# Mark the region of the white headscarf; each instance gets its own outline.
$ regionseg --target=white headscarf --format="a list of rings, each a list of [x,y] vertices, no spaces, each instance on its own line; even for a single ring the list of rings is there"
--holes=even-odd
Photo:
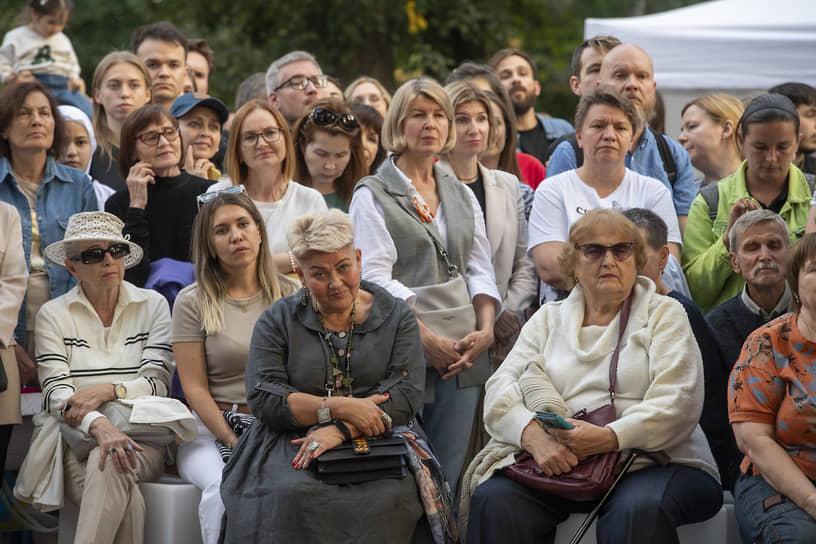
[[[92,157],[97,147],[97,142],[95,138],[95,134],[90,120],[85,113],[76,107],[68,105],[59,105],[58,109],[64,121],[71,121],[79,123],[85,128],[89,138],[91,147],[91,155]],[[90,165],[91,161],[89,161],[84,170],[86,174],[89,174]]]

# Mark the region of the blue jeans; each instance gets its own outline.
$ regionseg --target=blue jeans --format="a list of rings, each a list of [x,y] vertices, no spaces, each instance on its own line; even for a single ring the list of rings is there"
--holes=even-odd
[[[422,416],[422,426],[438,458],[446,478],[456,498],[456,488],[459,477],[463,469],[464,460],[468,449],[473,422],[482,386],[458,388],[458,380],[454,377],[443,381],[435,369],[431,368],[425,371],[436,373],[436,385],[434,403],[424,405]]]
[[[681,465],[670,464],[664,467],[653,467],[635,471],[625,475],[601,510],[596,525],[596,539],[599,544],[645,544],[652,543],[667,544],[678,543],[676,526],[704,521],[715,515],[722,507],[722,488],[716,480],[701,470]],[[572,513],[590,512],[597,501],[572,501],[540,492],[498,474],[477,487],[472,499],[466,542],[472,544],[513,542],[518,543],[545,544],[554,542],[556,526]]]
[[[37,80],[47,88],[55,98],[59,104],[64,104],[74,106],[80,109],[88,116],[89,120],[93,121],[93,106],[89,99],[83,94],[77,91],[72,91],[67,88],[68,78],[64,76],[44,73],[34,74]]]
[[[749,474],[741,474],[736,483],[734,491],[735,501],[735,513],[744,543],[816,543],[816,521],[787,497],[778,493],[762,477]],[[766,508],[766,499],[771,499]]]

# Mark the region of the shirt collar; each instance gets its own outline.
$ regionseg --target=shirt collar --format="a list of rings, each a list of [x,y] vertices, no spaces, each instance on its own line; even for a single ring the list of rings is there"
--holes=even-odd
[[[784,292],[771,312],[767,312],[753,301],[748,293],[748,286],[746,282],[741,294],[741,300],[748,310],[755,314],[760,315],[762,319],[766,322],[787,312],[792,300],[792,294],[789,287],[786,283]]]

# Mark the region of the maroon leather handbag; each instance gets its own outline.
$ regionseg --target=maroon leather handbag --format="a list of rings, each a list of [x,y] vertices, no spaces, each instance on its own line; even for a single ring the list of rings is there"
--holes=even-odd
[[[581,461],[569,472],[558,475],[548,476],[543,473],[533,457],[525,450],[516,455],[515,463],[504,469],[504,476],[535,489],[570,500],[581,501],[599,500],[612,485],[621,470],[620,451],[609,452],[593,455]],[[598,426],[604,426],[617,418],[614,405],[616,374],[621,340],[627,323],[632,302],[632,294],[625,300],[621,309],[620,324],[617,344],[612,356],[609,372],[610,386],[610,403],[588,412],[584,409],[573,415],[573,419],[579,419]]]

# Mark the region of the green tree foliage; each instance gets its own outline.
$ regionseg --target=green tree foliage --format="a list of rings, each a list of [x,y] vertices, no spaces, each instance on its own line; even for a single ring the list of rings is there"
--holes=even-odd
[[[191,37],[205,38],[216,52],[216,68],[210,83],[210,92],[231,105],[237,85],[252,72],[265,71],[271,61],[290,50],[302,49],[315,53],[325,73],[336,75],[345,83],[363,74],[373,75],[393,90],[402,80],[424,73],[443,80],[452,67],[465,60],[485,62],[494,51],[512,44],[532,53],[538,64],[542,90],[538,106],[554,115],[570,117],[576,102],[567,85],[571,52],[582,38],[585,17],[620,17],[650,13],[693,4],[696,0],[510,0],[501,3],[494,0],[255,0],[212,0],[206,3],[172,0],[74,0],[75,7],[66,31],[77,51],[88,85],[97,62],[111,50],[128,48],[131,31],[140,25],[163,20],[171,21]],[[0,7],[0,30],[12,29],[25,0],[18,0],[17,6]]]

